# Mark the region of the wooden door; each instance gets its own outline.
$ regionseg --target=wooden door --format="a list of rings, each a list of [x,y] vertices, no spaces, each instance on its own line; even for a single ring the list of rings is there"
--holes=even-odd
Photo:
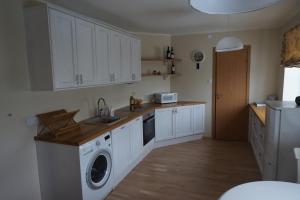
[[[244,49],[236,51],[215,53],[214,86],[214,99],[215,107],[214,111],[215,121],[215,139],[228,140],[246,141],[248,133],[248,91],[250,47],[246,46]]]
[[[98,84],[107,84],[111,82],[110,77],[109,58],[109,45],[110,31],[100,26],[96,25],[95,33],[96,43],[96,80]]]
[[[166,140],[169,139],[174,138],[174,132],[173,134],[174,126],[173,128],[174,122],[173,124],[174,118],[174,109],[172,108],[165,108],[163,109],[159,109],[155,110],[155,135],[156,141]]]
[[[80,78],[80,85],[87,86],[96,84],[95,77],[96,72],[95,61],[96,63],[95,56],[95,25],[92,23],[80,19],[76,19],[76,31],[77,53],[77,61],[78,71]]]
[[[76,55],[75,30],[75,18],[71,16],[62,13],[55,10],[50,9],[49,11],[50,17],[51,39],[52,62],[54,70],[54,85],[56,89],[60,89],[64,88],[75,87],[77,84],[77,73],[75,65],[76,61]]]
[[[193,135],[193,106],[180,106],[182,107],[175,108],[175,136],[177,137],[181,137],[186,136]]]

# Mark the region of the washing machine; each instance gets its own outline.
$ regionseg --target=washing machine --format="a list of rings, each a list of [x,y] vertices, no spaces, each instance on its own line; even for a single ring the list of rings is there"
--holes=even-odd
[[[107,133],[100,136],[89,142],[84,144],[79,147],[80,159],[81,182],[82,194],[82,200],[101,200],[105,198],[109,194],[113,188],[112,181],[112,153],[111,134]]]

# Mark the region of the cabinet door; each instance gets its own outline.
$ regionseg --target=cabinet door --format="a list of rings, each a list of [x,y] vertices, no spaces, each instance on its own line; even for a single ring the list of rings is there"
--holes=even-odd
[[[123,126],[112,131],[112,140],[113,158],[114,176],[115,178],[119,178],[125,171],[129,165],[130,164],[129,162],[131,153],[130,140],[130,126],[127,124]]]
[[[172,108],[166,108],[164,109],[159,109],[155,110],[155,135],[156,141],[166,140],[169,139],[174,138],[174,132],[173,134],[174,126],[173,128],[174,122],[173,124],[174,118],[174,109]]]
[[[143,121],[141,116],[133,121],[132,122],[130,128],[130,132],[131,150],[131,156],[133,161],[135,161],[141,154],[143,146]]]
[[[194,134],[196,134],[203,133],[204,131],[204,127],[205,111],[205,105],[203,104],[199,105],[194,105],[193,108],[193,130]]]
[[[193,106],[184,106],[176,108],[175,109],[175,133],[176,137],[179,137],[191,135],[193,134]]]
[[[107,84],[111,82],[110,78],[109,59],[109,45],[110,31],[100,26],[96,25],[95,31],[96,39],[96,82],[99,84]]]
[[[132,39],[131,42],[131,58],[132,62],[131,67],[131,80],[134,81],[140,81],[141,79],[141,44],[140,40],[134,39]]]
[[[129,37],[123,36],[122,35],[121,42],[121,67],[120,78],[120,82],[124,83],[128,82],[131,82],[131,41]]]
[[[67,88],[76,86],[77,77],[76,66],[76,54],[75,31],[75,18],[66,14],[50,9],[49,10],[50,29],[51,39],[52,63],[53,67],[54,79],[54,87],[57,89]]]
[[[95,25],[92,23],[80,19],[76,19],[76,26],[77,58],[77,63],[80,82],[80,85],[88,86],[89,85],[94,85],[95,83],[95,76],[96,72],[95,65],[95,47],[94,49],[95,42]]]
[[[120,81],[121,69],[121,35],[115,32],[113,32],[111,33],[110,42],[110,78],[111,82],[118,82]]]

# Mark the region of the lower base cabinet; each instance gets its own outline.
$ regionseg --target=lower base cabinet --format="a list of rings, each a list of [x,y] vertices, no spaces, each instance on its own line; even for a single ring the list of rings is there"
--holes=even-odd
[[[253,149],[261,174],[263,174],[264,156],[264,142],[265,128],[263,124],[260,121],[252,109],[250,109],[249,116],[249,140]]]
[[[131,122],[130,125],[130,132],[131,154],[131,158],[132,162],[134,162],[138,159],[142,152],[143,148],[143,121],[142,117],[139,117]]]
[[[128,167],[129,165],[130,156],[131,152],[130,143],[130,127],[127,123],[121,127],[113,130],[112,133],[112,139],[113,159],[113,164],[114,178],[116,179],[121,178]]]
[[[204,120],[205,104],[197,104],[199,105],[183,106],[168,108],[159,109],[155,110],[155,135],[156,141],[161,141],[171,139],[188,136],[198,134],[204,133]]]
[[[119,128],[112,130],[112,138],[113,160],[113,165],[114,177],[116,184],[125,177],[130,170],[141,154],[143,149],[143,122],[142,117],[138,117]]]

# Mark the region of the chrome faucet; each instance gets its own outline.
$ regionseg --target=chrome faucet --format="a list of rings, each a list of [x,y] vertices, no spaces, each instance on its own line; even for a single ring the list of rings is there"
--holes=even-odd
[[[110,116],[110,110],[106,103],[105,99],[102,97],[98,99],[97,104],[97,113],[98,117]],[[100,103],[103,102],[103,107],[100,108]]]

